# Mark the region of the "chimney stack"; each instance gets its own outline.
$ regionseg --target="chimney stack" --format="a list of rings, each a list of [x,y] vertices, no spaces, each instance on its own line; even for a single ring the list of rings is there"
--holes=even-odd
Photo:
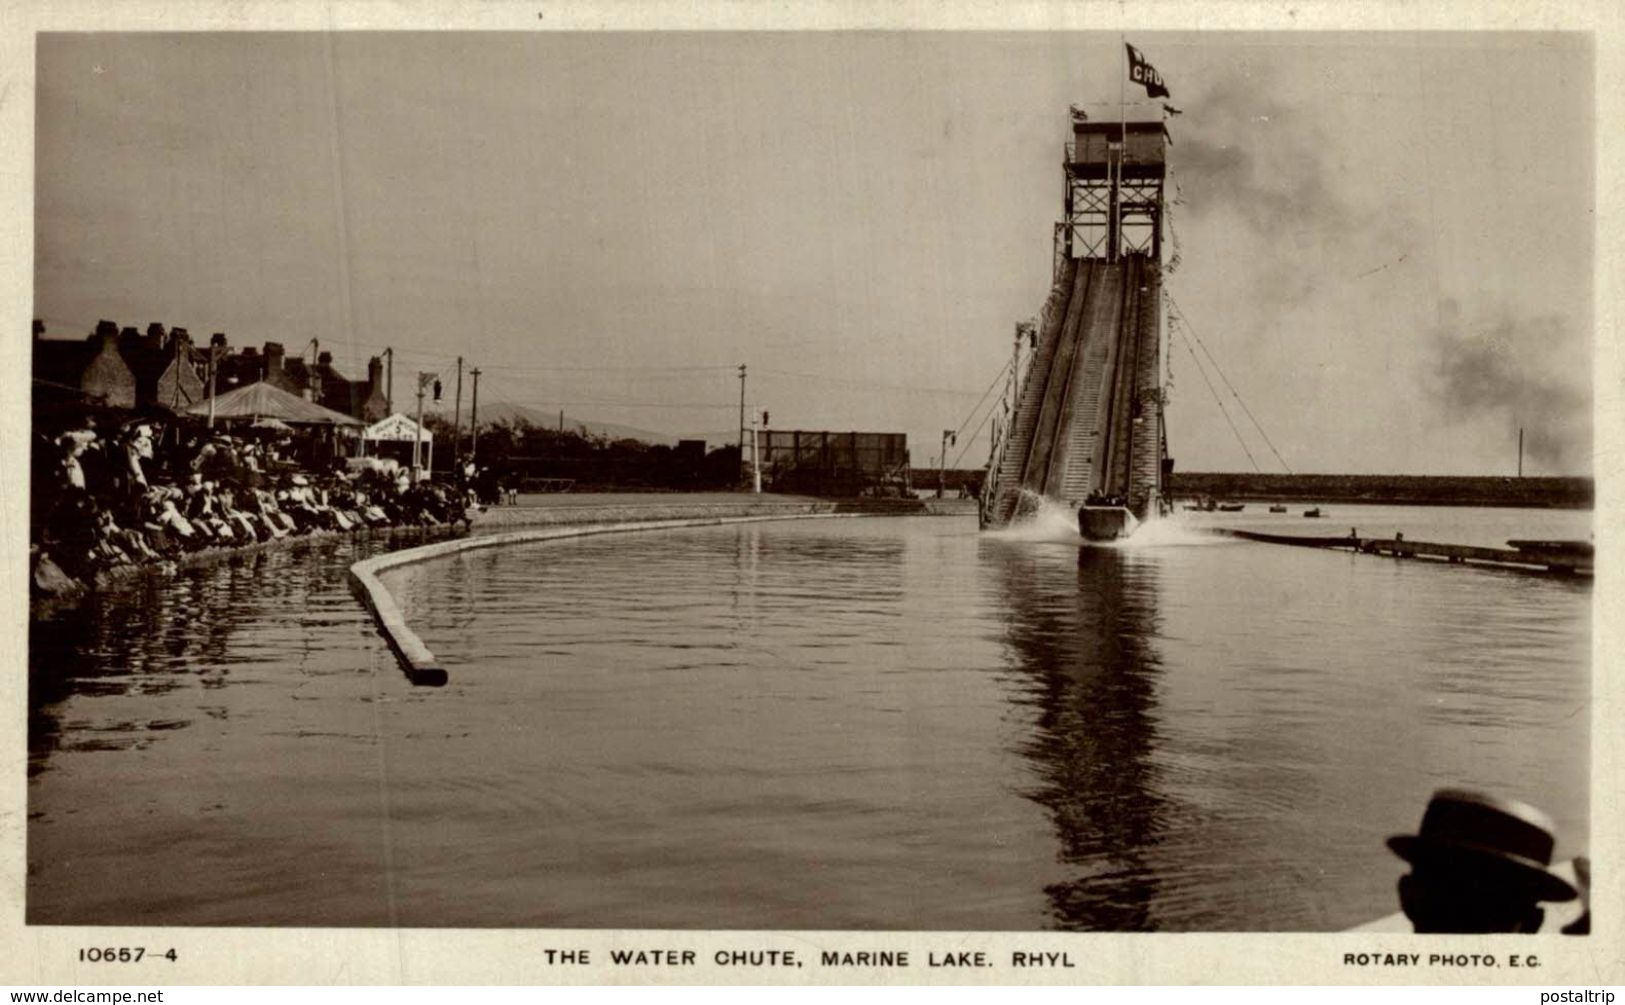
[[[368,366],[368,387],[369,393],[380,389],[383,384],[383,364],[380,357],[374,356],[369,359]]]
[[[279,342],[273,342],[267,341],[264,345],[264,353],[266,361],[266,374],[283,370],[283,363],[285,355],[284,345]]]

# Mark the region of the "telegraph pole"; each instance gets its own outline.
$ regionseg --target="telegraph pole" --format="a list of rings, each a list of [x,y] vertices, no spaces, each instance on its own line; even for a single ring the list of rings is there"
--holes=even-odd
[[[942,450],[939,459],[939,480],[937,490],[937,498],[943,498],[945,486],[946,452],[949,446],[957,443],[957,433],[953,430],[944,430],[942,436]]]
[[[460,471],[460,408],[462,385],[463,357],[457,356],[457,376],[454,403],[454,421],[453,462],[454,468]]]
[[[174,356],[172,366],[176,376],[171,409],[176,412],[180,412],[180,395],[182,382],[180,378],[181,343],[179,339],[173,339]]]
[[[387,358],[386,383],[386,414],[393,414],[393,359],[394,351],[392,347],[388,347],[384,350],[384,354]]]
[[[478,386],[481,370],[476,367],[471,370],[471,375],[473,379],[472,392],[471,419],[471,427],[472,439],[470,455],[471,461],[477,462],[478,423],[477,418],[478,396]]]
[[[433,379],[434,374],[418,372],[416,399],[417,403],[416,428],[414,434],[412,456],[412,473],[411,480],[414,485],[420,481],[420,458],[423,427],[422,423],[424,390],[428,382]]]
[[[207,365],[207,387],[208,405],[207,424],[206,428],[213,429],[215,421],[215,399],[217,348],[212,340],[208,350]]]
[[[759,458],[758,422],[757,417],[753,412],[750,422],[752,449],[753,489],[754,494],[760,494],[762,490],[761,468]]]
[[[746,375],[747,369],[746,364],[741,363],[738,367],[740,386],[739,427],[739,480],[742,484],[744,478],[744,448]]]

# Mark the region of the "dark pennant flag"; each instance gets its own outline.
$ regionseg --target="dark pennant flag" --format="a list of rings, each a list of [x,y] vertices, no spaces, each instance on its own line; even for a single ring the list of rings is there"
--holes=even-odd
[[[1129,76],[1131,80],[1144,86],[1149,97],[1154,98],[1171,96],[1158,72],[1133,45],[1125,43],[1129,62]]]

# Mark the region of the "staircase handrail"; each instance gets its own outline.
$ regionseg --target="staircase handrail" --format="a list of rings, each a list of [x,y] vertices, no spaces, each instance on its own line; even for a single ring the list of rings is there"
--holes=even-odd
[[[1033,348],[1012,367],[1003,398],[1003,421],[996,419],[987,475],[984,479],[979,506],[979,517],[983,526],[987,524],[999,492],[999,472],[1015,426],[1015,419],[1030,376],[1033,363],[1037,356],[1038,325],[1033,324]]]

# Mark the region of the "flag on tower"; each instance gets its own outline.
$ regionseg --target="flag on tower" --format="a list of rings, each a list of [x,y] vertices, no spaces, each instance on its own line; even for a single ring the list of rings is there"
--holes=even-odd
[[[1166,98],[1171,96],[1158,72],[1135,47],[1125,42],[1129,64],[1129,79],[1144,86],[1149,98]]]

